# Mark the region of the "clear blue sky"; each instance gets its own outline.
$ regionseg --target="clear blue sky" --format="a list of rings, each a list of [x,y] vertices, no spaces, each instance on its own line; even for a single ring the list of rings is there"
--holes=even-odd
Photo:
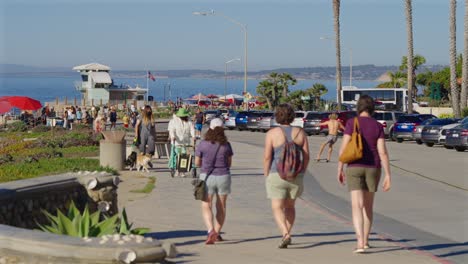
[[[70,67],[95,61],[108,65],[117,70],[207,69],[223,70],[225,61],[234,58],[243,58],[243,35],[240,27],[218,16],[193,16],[192,11],[215,10],[248,25],[249,41],[249,70],[269,69],[283,67],[335,66],[334,41],[320,40],[320,36],[334,36],[333,23],[332,0],[222,0],[212,1],[152,0],[0,0],[0,63],[21,64],[37,66]],[[341,14],[342,64],[349,65],[349,48],[352,48],[353,64],[399,65],[402,56],[406,54],[406,26],[403,0],[342,0]],[[413,0],[414,46],[415,53],[425,56],[428,64],[448,64],[448,0]],[[457,49],[460,54],[463,49],[463,29],[464,1],[458,1],[457,18]],[[234,62],[229,66],[231,70],[242,71],[242,63]]]

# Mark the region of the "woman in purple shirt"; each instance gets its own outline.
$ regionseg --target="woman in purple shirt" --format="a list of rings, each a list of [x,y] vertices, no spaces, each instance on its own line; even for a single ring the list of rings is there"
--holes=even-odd
[[[209,130],[206,132],[204,140],[200,142],[195,151],[195,163],[197,167],[201,167],[200,179],[205,180],[208,195],[202,202],[202,213],[205,224],[208,230],[208,235],[205,244],[214,244],[214,242],[223,240],[220,234],[222,228],[225,221],[226,213],[226,203],[228,194],[231,192],[231,180],[230,169],[232,161],[233,152],[230,143],[228,142],[224,132],[223,121],[218,118],[211,120]],[[213,221],[212,202],[216,194],[216,214],[215,221]]]
[[[343,185],[346,183],[351,194],[352,214],[353,224],[357,238],[357,246],[353,253],[362,253],[369,248],[368,239],[372,225],[374,196],[377,189],[381,174],[381,168],[383,167],[384,172],[383,191],[388,191],[391,186],[391,176],[389,164],[389,159],[385,143],[383,128],[381,124],[371,117],[374,112],[374,101],[370,96],[364,95],[359,98],[357,105],[358,119],[363,145],[363,157],[360,159],[348,164],[345,173],[343,171],[343,164],[340,160],[338,164],[338,172],[337,177],[339,182]],[[354,126],[354,119],[350,119],[347,123],[345,129],[342,143],[339,154],[341,156],[346,146],[350,141]]]

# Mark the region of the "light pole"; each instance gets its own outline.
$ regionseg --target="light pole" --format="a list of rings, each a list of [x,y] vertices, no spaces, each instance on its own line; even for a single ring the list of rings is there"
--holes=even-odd
[[[212,10],[208,12],[194,12],[191,14],[201,16],[215,15],[220,16],[239,26],[240,26],[244,33],[244,86],[243,91],[245,95],[247,91],[247,61],[248,63],[247,42],[248,37],[247,30],[247,25],[239,22],[232,18],[225,15],[221,13],[216,12],[216,14],[214,10]]]
[[[240,61],[240,59],[239,58],[235,58],[225,62],[225,77],[224,75],[225,79],[224,92],[224,99],[226,103],[226,98],[227,82],[227,65],[232,62],[236,61]]]

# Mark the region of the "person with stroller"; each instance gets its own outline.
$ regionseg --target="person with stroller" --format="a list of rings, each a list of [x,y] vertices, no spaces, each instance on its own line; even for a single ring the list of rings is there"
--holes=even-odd
[[[184,108],[180,108],[173,116],[172,120],[168,123],[169,138],[174,147],[174,153],[171,153],[171,157],[169,161],[169,169],[176,169],[176,157],[181,151],[185,151],[185,147],[194,144],[195,134],[194,127],[192,123],[189,119],[189,114],[188,110]],[[179,176],[186,177],[185,173]]]
[[[218,118],[214,118],[210,123],[209,130],[206,132],[205,137],[199,144],[195,152],[195,165],[201,169],[200,179],[205,181],[206,185],[206,190],[207,196],[203,199],[201,208],[204,221],[208,231],[207,238],[205,244],[213,244],[217,241],[224,241],[220,235],[226,216],[226,205],[227,197],[231,191],[231,180],[230,169],[232,162],[233,150],[224,132],[223,121]],[[215,195],[216,197],[216,213],[215,217],[213,216],[212,205]]]

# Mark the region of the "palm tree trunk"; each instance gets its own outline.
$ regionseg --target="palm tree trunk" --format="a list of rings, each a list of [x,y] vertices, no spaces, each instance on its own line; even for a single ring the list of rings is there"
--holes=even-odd
[[[460,118],[460,110],[459,93],[456,75],[456,0],[450,0],[449,23],[449,45],[450,67],[450,83],[452,102],[453,113],[456,118]]]
[[[464,28],[464,52],[463,57],[462,76],[461,97],[461,110],[465,109],[467,106],[468,93],[467,89],[468,83],[468,0],[465,0],[465,7]]]
[[[333,0],[334,25],[335,36],[336,48],[336,67],[337,99],[337,104],[338,110],[341,110],[341,101],[342,103],[341,92],[342,87],[341,78],[341,57],[340,36],[340,0]]]
[[[406,16],[407,32],[407,44],[408,48],[407,61],[407,77],[408,99],[408,113],[412,113],[413,111],[413,106],[412,102],[413,94],[412,90],[413,86],[413,40],[412,17],[412,0],[406,0],[405,3]]]

